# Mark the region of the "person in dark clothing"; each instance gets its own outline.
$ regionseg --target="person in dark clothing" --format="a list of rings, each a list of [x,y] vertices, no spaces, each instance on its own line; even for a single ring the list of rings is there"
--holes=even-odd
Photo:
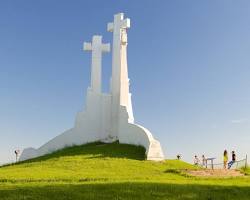
[[[236,156],[235,151],[232,151],[232,159],[228,164],[228,168],[229,170],[236,161]]]

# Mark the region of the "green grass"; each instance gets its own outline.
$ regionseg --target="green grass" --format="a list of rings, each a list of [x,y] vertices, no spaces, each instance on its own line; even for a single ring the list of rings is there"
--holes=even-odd
[[[241,171],[247,175],[250,176],[250,168],[248,167],[246,168],[242,168]]]
[[[159,162],[145,161],[145,148],[115,143],[110,144],[94,143],[85,145],[67,148],[49,155],[12,165],[5,166],[0,168],[0,199],[6,200],[13,199],[17,200],[22,199],[53,199],[57,200],[72,199],[207,199],[250,199],[250,178],[246,177],[242,178],[226,178],[222,179],[202,178],[197,178],[186,175],[182,170],[189,169],[197,169],[194,166],[181,161],[173,160],[167,160],[163,162]],[[245,173],[249,173],[249,168]]]

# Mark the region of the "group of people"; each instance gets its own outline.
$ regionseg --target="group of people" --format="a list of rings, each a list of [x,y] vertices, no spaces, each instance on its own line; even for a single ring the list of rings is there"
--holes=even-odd
[[[224,170],[225,169],[230,169],[232,166],[236,161],[236,156],[235,151],[232,151],[231,155],[232,157],[231,161],[229,161],[228,154],[227,150],[224,150],[223,157]],[[195,155],[194,160],[194,165],[198,165],[207,166],[207,160],[205,156],[206,155],[202,155],[201,161],[203,162],[200,162],[200,160],[197,155]]]
[[[206,166],[207,162],[207,158],[206,160],[205,155],[202,155],[202,159],[201,157],[202,162],[200,162],[200,160],[197,155],[195,155],[194,160],[194,165],[200,165],[201,163],[202,166]]]

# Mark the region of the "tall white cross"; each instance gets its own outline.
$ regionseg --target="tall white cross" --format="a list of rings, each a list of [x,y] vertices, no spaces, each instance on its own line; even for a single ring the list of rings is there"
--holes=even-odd
[[[101,84],[102,78],[102,67],[101,69],[102,63],[102,53],[109,52],[110,50],[110,45],[109,43],[105,44],[102,43],[102,36],[96,35],[94,35],[92,39],[92,43],[88,43],[84,42],[83,47],[84,50],[87,51],[92,51],[91,78],[91,87],[93,92],[101,93],[102,83]]]
[[[115,95],[121,95],[119,94],[123,91],[120,91],[121,87],[121,82],[125,82],[124,81],[122,76],[127,76],[126,72],[124,75],[123,71],[127,72],[127,59],[126,55],[127,39],[127,34],[126,30],[131,27],[130,26],[130,19],[128,18],[124,19],[124,15],[123,13],[119,13],[115,15],[114,16],[114,21],[110,23],[108,23],[107,29],[109,32],[113,32],[113,39],[112,60],[112,94]],[[128,80],[128,76],[127,78],[123,77]]]
[[[114,16],[114,22],[108,23],[107,28],[108,32],[113,32],[113,37],[112,60],[112,78],[111,82],[112,100],[112,119],[113,123],[111,132],[114,137],[118,132],[120,110],[120,106],[124,106],[128,108],[127,109],[129,116],[129,120],[130,118],[132,122],[133,115],[132,111],[132,107],[130,99],[129,88],[129,83],[127,65],[127,29],[130,28],[130,19],[128,18],[124,19],[124,13],[119,13]]]

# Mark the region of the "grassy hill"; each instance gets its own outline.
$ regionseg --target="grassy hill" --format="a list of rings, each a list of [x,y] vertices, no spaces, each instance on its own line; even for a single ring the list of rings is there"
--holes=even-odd
[[[197,168],[184,162],[175,160],[167,160],[163,162],[159,162],[145,161],[145,152],[144,148],[135,146],[115,143],[109,144],[95,143],[80,146],[70,147],[45,156],[12,165],[6,166],[0,168],[0,200],[15,199],[58,199],[62,200],[71,199],[200,199],[250,199],[250,177],[234,178],[198,178],[187,175],[184,170]]]

